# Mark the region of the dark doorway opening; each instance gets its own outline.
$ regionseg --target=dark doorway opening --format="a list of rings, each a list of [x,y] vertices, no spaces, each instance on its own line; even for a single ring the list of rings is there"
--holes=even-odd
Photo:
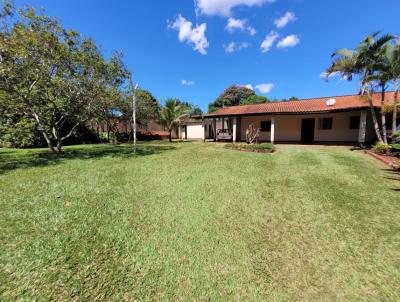
[[[301,142],[308,143],[312,143],[314,140],[315,118],[309,118],[307,119],[302,119],[301,128]]]
[[[183,125],[184,137],[185,135],[184,139],[187,140],[187,125]]]
[[[212,139],[214,135],[212,125],[208,125],[208,138]]]

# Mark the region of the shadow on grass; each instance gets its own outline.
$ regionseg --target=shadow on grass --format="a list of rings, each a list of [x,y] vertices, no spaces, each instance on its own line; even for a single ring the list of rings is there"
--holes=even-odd
[[[61,163],[67,160],[80,159],[80,160],[91,159],[98,159],[106,157],[119,158],[130,158],[146,156],[160,153],[177,148],[173,146],[159,145],[138,145],[135,152],[133,145],[82,145],[65,149],[63,153],[59,154],[54,154],[46,152],[42,152],[33,150],[28,151],[24,150],[11,152],[7,151],[0,152],[0,174],[3,174],[9,171],[21,168],[38,167],[47,166]]]
[[[359,151],[368,150],[368,148],[359,146],[352,146],[350,149],[350,151]]]
[[[382,170],[385,174],[384,178],[390,180],[399,181],[400,183],[400,175],[399,171],[392,169],[388,169],[383,169]],[[393,191],[400,191],[400,188],[392,188]]]

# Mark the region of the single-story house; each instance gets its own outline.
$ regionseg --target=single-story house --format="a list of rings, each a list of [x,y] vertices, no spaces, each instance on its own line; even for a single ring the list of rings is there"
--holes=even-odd
[[[225,107],[211,113],[193,117],[179,127],[179,138],[184,139],[216,139],[218,129],[231,129],[233,142],[246,140],[246,131],[250,124],[260,129],[260,141],[281,142],[299,142],[310,143],[314,142],[351,143],[360,143],[371,142],[376,139],[370,110],[366,96],[356,95],[348,95],[344,96],[324,97],[293,101],[262,103],[264,104],[242,105]],[[379,112],[381,107],[381,94],[377,93],[373,95],[373,104],[380,120]],[[385,103],[392,103],[394,98],[394,92],[387,92],[385,96]],[[387,123],[387,128],[391,129],[391,116]]]

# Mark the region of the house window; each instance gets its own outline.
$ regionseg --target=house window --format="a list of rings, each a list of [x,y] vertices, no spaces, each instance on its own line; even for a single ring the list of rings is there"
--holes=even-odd
[[[322,130],[328,130],[332,129],[333,119],[331,118],[320,118],[319,121],[319,129]]]
[[[349,124],[349,128],[352,129],[359,129],[360,123],[360,116],[351,116],[350,119]]]
[[[264,132],[270,132],[271,130],[271,121],[261,121],[261,131]]]

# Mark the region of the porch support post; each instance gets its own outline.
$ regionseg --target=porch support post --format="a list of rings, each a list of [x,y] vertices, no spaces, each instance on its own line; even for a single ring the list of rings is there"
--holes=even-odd
[[[367,111],[361,111],[360,120],[359,132],[358,139],[358,143],[363,144],[365,143],[366,135],[366,127]]]
[[[205,125],[204,116],[202,119],[202,128],[203,132],[202,130],[202,137],[204,143],[205,141],[205,136],[206,138],[205,133]]]
[[[235,116],[232,120],[232,142],[234,143],[236,142],[237,132],[237,119]]]
[[[216,118],[213,118],[213,130],[214,136],[213,134],[214,142],[216,142],[217,131],[216,126]]]
[[[275,139],[275,117],[272,117],[271,120],[271,124],[270,139],[271,143],[274,143]]]
[[[178,129],[178,137],[179,139],[183,139],[181,130],[182,126],[183,125],[179,124]]]

